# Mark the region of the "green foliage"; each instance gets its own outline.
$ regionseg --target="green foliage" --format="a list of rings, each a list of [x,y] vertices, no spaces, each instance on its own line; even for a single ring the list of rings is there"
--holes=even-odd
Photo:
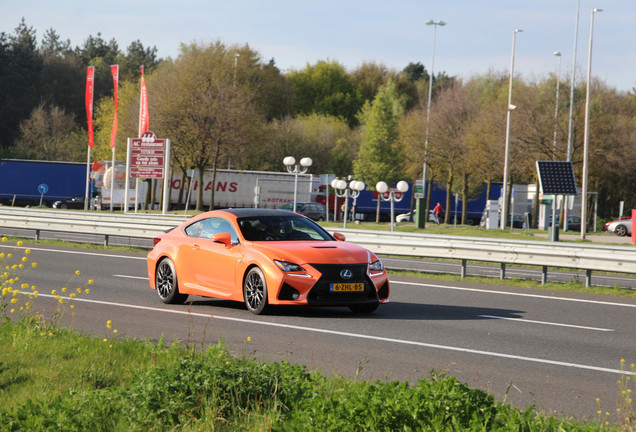
[[[341,158],[348,158],[348,167],[347,174],[351,173],[351,162],[358,148],[357,134],[350,129],[344,120],[321,114],[311,114],[290,118],[270,122],[266,128],[267,138],[266,142],[256,148],[249,158],[249,167],[256,170],[263,169],[274,171],[280,170],[284,158],[291,155],[299,160],[304,157],[311,157],[313,162],[309,172],[316,174],[330,172],[341,163]]]
[[[85,160],[87,136],[78,126],[73,116],[60,107],[54,106],[47,107],[41,104],[32,111],[29,118],[22,122],[20,126],[20,137],[17,141],[16,147],[20,158],[29,159],[76,161],[80,162]]]
[[[336,62],[319,61],[313,66],[308,65],[304,70],[290,72],[287,77],[293,88],[293,97],[292,108],[294,114],[304,114],[317,113],[342,118],[352,125],[356,124],[356,116],[362,105],[362,95],[360,89],[354,86],[343,66]]]
[[[366,104],[360,116],[363,127],[360,150],[357,157],[354,161],[354,173],[356,177],[364,181],[372,188],[380,181],[384,181],[390,185],[395,182],[401,180],[403,159],[398,143],[399,133],[399,120],[403,114],[403,102],[398,97],[395,84],[392,80],[381,88],[372,104]]]

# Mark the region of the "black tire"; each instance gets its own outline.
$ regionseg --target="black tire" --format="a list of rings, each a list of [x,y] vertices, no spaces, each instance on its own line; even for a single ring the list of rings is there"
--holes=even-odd
[[[615,230],[615,234],[618,236],[623,237],[627,235],[627,228],[623,225],[618,225]]]
[[[245,305],[250,312],[257,315],[265,313],[268,307],[267,292],[266,280],[261,269],[257,267],[252,267],[245,276],[243,284],[243,290]]]
[[[362,304],[350,305],[349,307],[352,312],[356,314],[368,314],[372,313],[378,308],[379,304],[379,303],[375,302],[377,303],[366,303]]]
[[[476,225],[476,221],[474,219],[468,218],[467,221],[467,225],[472,226]]]
[[[173,262],[168,258],[164,258],[158,263],[155,273],[155,281],[157,294],[162,302],[168,304],[183,304],[187,298],[187,294],[181,294],[178,290],[178,283],[176,271]]]
[[[60,207],[62,209],[68,209],[68,205],[66,204],[61,204]]]

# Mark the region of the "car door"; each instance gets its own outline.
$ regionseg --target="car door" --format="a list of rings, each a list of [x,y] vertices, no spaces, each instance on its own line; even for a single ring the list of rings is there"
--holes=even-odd
[[[183,263],[184,273],[188,279],[183,283],[190,283],[190,288],[200,291],[202,295],[208,295],[218,297],[229,297],[236,288],[236,269],[237,261],[240,257],[240,246],[236,232],[228,221],[222,218],[214,217],[198,221],[196,226],[190,226],[185,230],[190,239],[181,246],[185,249],[182,257],[187,259],[188,263]],[[212,240],[213,235],[226,231],[231,235],[232,244],[228,245]]]

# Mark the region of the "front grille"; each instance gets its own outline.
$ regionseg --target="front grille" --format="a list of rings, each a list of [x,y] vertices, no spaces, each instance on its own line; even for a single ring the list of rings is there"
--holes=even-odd
[[[323,274],[312,288],[307,298],[309,303],[325,303],[329,304],[365,302],[371,300],[377,300],[378,298],[373,285],[367,275],[367,264],[355,264],[351,265],[331,264],[309,264]],[[364,283],[364,292],[330,292],[330,283],[351,283],[358,282]],[[341,272],[344,270],[350,270],[352,274],[351,278],[346,279],[342,277]]]

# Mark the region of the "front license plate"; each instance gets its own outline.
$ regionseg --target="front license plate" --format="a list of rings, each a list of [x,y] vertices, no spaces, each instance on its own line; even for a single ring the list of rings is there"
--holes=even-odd
[[[364,283],[330,283],[330,292],[360,292],[364,291]]]

